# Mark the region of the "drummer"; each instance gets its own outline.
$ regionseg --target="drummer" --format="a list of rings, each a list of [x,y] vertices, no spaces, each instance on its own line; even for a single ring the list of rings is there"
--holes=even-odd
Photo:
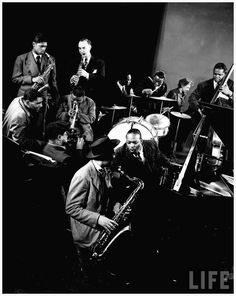
[[[137,95],[145,98],[152,97],[159,97],[164,96],[167,92],[167,85],[165,81],[166,77],[165,73],[162,71],[158,71],[152,76],[148,76],[146,77],[138,83],[134,90],[135,95]],[[147,102],[143,100],[141,102],[137,100],[138,110],[139,115],[141,115],[145,116],[151,113],[155,113],[159,112],[161,101],[154,100],[150,99],[147,105]]]
[[[179,117],[172,115],[167,113],[170,120],[170,126],[168,136],[160,140],[160,150],[164,149],[168,156],[172,156],[173,141],[174,139],[178,121],[180,118],[180,123],[178,131],[177,143],[176,148],[176,152],[182,152],[183,148],[183,145],[186,140],[191,128],[188,121],[183,118],[181,120],[181,115],[187,108],[186,99],[187,101],[187,95],[190,89],[194,82],[188,78],[183,78],[179,80],[177,88],[170,90],[166,97],[176,100],[172,102],[168,102],[169,107],[163,107],[162,113],[170,111],[176,111],[180,113]]]
[[[168,98],[176,100],[173,102],[171,102],[173,107],[171,111],[183,112],[184,108],[186,104],[186,98],[188,93],[190,89],[193,84],[193,80],[192,82],[189,78],[181,78],[178,83],[178,87],[169,91],[169,92],[167,95]],[[170,104],[169,101],[168,103]]]

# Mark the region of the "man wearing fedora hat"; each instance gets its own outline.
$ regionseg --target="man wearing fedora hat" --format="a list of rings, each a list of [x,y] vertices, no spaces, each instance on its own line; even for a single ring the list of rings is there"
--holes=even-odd
[[[120,141],[118,140],[111,140],[106,136],[98,139],[90,145],[90,150],[86,156],[90,161],[76,172],[71,181],[66,202],[66,211],[71,220],[71,229],[75,246],[78,252],[81,268],[84,273],[90,280],[94,275],[94,271],[89,261],[90,253],[90,247],[94,244],[98,237],[101,230],[111,231],[115,229],[117,223],[105,216],[107,215],[109,199],[108,192],[111,185],[109,176],[107,173],[107,168],[110,164],[114,156],[114,147],[118,145]]]

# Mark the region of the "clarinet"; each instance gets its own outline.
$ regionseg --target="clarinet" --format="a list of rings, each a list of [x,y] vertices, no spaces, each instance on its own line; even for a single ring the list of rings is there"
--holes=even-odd
[[[81,59],[81,61],[78,68],[76,75],[78,77],[78,81],[77,82],[73,82],[72,85],[76,86],[79,82],[80,77],[79,72],[82,68],[83,70],[83,68],[85,64],[86,57],[84,55]]]

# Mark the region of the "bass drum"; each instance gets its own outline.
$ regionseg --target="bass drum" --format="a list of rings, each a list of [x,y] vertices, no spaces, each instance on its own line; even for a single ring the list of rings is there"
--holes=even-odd
[[[138,129],[141,133],[142,137],[142,139],[146,140],[153,139],[158,142],[158,139],[155,131],[152,125],[146,121],[141,117],[129,117],[123,119],[112,127],[112,128],[108,134],[109,139],[117,139],[121,141],[117,147],[116,145],[116,149],[121,146],[126,142],[126,135],[128,131],[132,128]]]

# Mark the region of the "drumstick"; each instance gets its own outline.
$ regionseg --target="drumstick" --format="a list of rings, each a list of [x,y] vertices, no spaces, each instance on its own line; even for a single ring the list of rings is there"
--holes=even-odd
[[[172,107],[168,108],[170,107],[166,107],[169,109],[167,109],[160,114],[162,115],[167,112],[170,112],[171,109],[173,109],[173,105]]]

